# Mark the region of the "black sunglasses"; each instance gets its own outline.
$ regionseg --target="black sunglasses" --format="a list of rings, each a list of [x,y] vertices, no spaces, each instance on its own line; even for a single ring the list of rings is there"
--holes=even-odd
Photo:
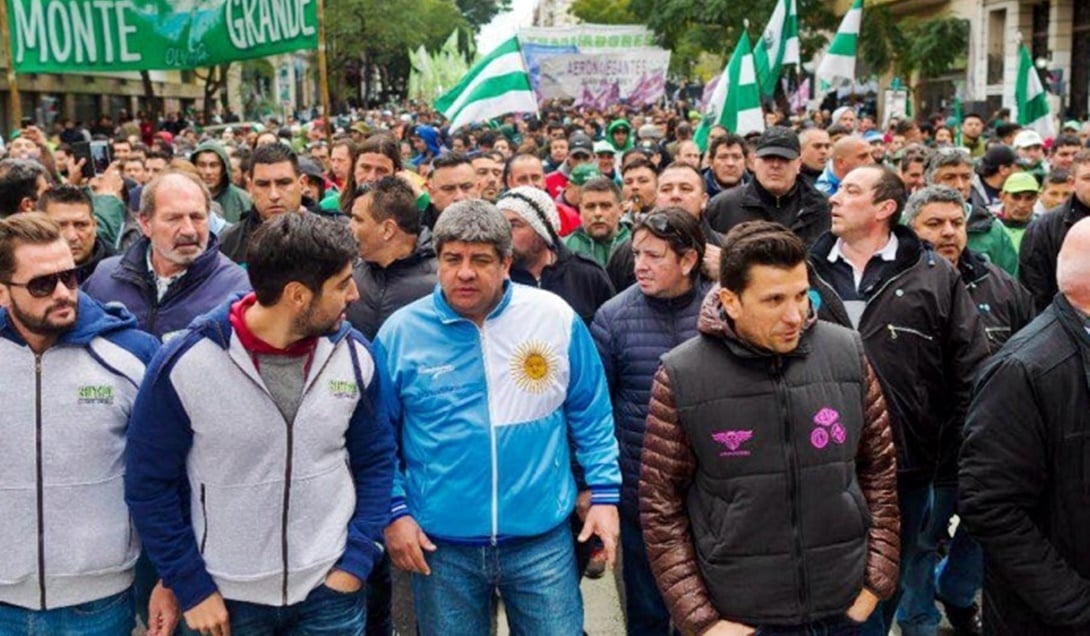
[[[655,213],[651,213],[641,217],[633,229],[634,232],[639,229],[644,228],[649,230],[658,238],[669,241],[671,236],[676,237],[680,243],[684,244],[689,248],[695,248],[692,239],[683,235],[680,229],[673,226],[665,214]]]
[[[77,271],[75,268],[40,276],[31,279],[25,283],[20,283],[12,281],[5,281],[7,285],[26,288],[31,297],[42,298],[50,296],[55,290],[58,283],[62,283],[70,290],[76,290],[79,284]]]

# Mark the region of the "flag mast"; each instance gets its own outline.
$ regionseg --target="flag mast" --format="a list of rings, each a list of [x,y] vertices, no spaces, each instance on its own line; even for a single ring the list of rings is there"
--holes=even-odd
[[[318,58],[322,116],[325,128],[326,143],[332,146],[332,137],[333,127],[330,118],[330,94],[328,77],[326,43],[326,22],[324,12],[324,0],[317,0],[317,5],[319,24]]]
[[[22,119],[21,102],[16,75],[14,57],[10,42],[10,33],[7,0],[0,0],[0,33],[4,34],[5,43],[3,48],[6,52],[6,72],[9,89],[9,98],[10,102],[9,111],[12,123],[11,130],[17,130]]]

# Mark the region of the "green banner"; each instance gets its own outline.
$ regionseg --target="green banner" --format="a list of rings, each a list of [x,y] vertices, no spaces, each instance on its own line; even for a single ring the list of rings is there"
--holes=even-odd
[[[318,19],[317,0],[4,0],[8,3],[11,49],[16,71],[26,73],[63,73],[67,72],[188,69],[318,47]]]

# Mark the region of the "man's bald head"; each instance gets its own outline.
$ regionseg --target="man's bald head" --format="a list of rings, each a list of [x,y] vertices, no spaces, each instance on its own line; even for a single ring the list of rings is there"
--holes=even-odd
[[[1071,227],[1064,240],[1057,260],[1057,282],[1059,290],[1069,301],[1075,307],[1084,313],[1090,314],[1090,219],[1083,219]]]
[[[859,136],[851,135],[838,140],[833,144],[831,154],[833,162],[833,168],[838,178],[842,178],[858,166],[874,164],[870,146]]]

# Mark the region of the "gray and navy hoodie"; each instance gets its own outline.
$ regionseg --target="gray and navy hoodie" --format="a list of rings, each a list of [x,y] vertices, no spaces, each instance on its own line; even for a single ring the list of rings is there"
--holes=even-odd
[[[123,479],[127,423],[145,368],[159,346],[155,338],[137,330],[135,318],[122,308],[108,307],[79,292],[76,324],[44,353],[35,355],[10,322],[6,311],[0,308],[0,440],[0,582],[0,602],[36,611],[85,603],[121,592],[131,585],[139,546],[124,500]]]
[[[186,332],[163,347],[150,366],[133,410],[126,475],[126,498],[146,550],[166,586],[174,592],[186,611],[218,590],[226,599],[283,607],[300,602],[336,567],[364,580],[383,550],[380,540],[388,518],[395,458],[393,428],[381,395],[390,387],[383,359],[362,336],[345,323],[336,333],[319,338],[309,365],[300,405],[293,422],[285,420],[229,320],[231,300],[194,321]]]

